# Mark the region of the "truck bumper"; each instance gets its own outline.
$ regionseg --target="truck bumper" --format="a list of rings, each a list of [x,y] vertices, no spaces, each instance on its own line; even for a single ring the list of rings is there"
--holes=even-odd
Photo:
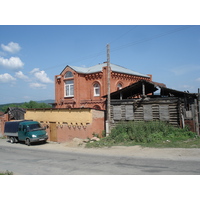
[[[47,140],[48,138],[48,136],[44,136],[46,137],[38,138],[30,138],[30,142],[32,143],[37,142],[43,142]]]

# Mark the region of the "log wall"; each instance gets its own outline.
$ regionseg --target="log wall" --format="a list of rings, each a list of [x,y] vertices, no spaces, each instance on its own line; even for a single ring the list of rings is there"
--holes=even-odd
[[[149,98],[144,98],[146,99],[135,99],[115,100],[111,100],[111,114],[112,126],[113,126],[120,121],[128,121],[132,120],[137,121],[146,121],[159,120],[168,122],[173,125],[179,127],[180,125],[180,115],[179,113],[180,103],[178,98],[157,98],[153,99]]]

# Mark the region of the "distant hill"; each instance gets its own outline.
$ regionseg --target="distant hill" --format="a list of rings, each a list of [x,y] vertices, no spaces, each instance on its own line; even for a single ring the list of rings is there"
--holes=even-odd
[[[21,102],[23,103],[12,103],[4,104],[0,104],[0,111],[2,107],[11,105],[12,104],[13,104],[18,106],[23,104],[26,102]],[[34,102],[40,103],[44,103],[49,104],[50,103],[54,103],[54,100],[49,99],[47,100],[36,101]]]
[[[49,104],[50,103],[54,103],[56,101],[53,99],[54,100],[50,99],[48,100],[36,101],[38,103],[44,103]]]
[[[46,100],[36,101],[34,102],[41,103],[48,103],[46,104],[50,103],[54,103],[55,100],[53,99],[50,99]],[[19,105],[23,104],[26,102],[23,102],[19,103],[12,103],[4,104],[0,104],[0,106],[4,106],[12,104]]]
[[[8,106],[12,104],[19,105],[24,104],[22,103],[9,103],[7,104],[0,104],[0,109],[5,106]]]

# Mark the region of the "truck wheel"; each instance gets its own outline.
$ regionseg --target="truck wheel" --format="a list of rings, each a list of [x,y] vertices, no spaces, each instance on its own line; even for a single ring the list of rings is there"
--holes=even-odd
[[[10,142],[11,144],[15,143],[15,138],[13,137],[10,138]]]
[[[30,146],[31,145],[30,140],[28,137],[25,142],[27,146]]]

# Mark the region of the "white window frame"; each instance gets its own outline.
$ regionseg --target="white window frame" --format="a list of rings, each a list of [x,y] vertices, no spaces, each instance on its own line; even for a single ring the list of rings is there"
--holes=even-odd
[[[121,83],[118,83],[117,86],[117,90],[121,90],[123,86]]]
[[[65,78],[72,78],[73,77],[73,73],[71,71],[67,71],[65,75]]]
[[[100,96],[100,91],[101,93],[100,88],[100,84],[99,83],[95,83],[93,86],[94,92],[94,96]]]
[[[64,86],[65,93],[65,97],[74,97],[74,80],[69,80],[65,81],[65,88]],[[66,88],[69,87],[69,89]],[[68,93],[67,91],[68,89]],[[72,83],[69,83],[70,82]]]

